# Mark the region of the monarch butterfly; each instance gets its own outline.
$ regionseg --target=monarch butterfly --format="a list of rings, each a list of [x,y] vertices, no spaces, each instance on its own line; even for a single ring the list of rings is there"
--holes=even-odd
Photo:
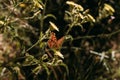
[[[61,46],[64,40],[64,37],[63,37],[58,40],[57,40],[56,36],[54,32],[51,32],[50,37],[50,38],[47,43],[48,43],[48,47],[50,48],[59,49]]]

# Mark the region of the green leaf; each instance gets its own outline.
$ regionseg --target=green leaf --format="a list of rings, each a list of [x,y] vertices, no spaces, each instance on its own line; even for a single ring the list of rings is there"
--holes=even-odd
[[[46,55],[45,53],[42,57],[42,60],[46,60],[48,57],[47,53]]]
[[[43,19],[46,19],[51,17],[52,18],[56,20],[56,17],[55,16],[51,14],[46,14],[48,15],[45,15]]]
[[[68,75],[69,75],[69,71],[68,66],[64,63],[59,64],[64,67],[65,67],[67,74]]]
[[[83,29],[83,27],[81,23],[78,23],[74,25],[77,26],[81,27],[82,31]]]
[[[70,13],[72,12],[67,11],[64,12],[69,16],[73,15]]]
[[[70,35],[66,35],[65,37],[65,41],[68,40],[72,41],[73,39],[74,38]]]
[[[34,69],[31,71],[35,74],[38,74],[42,68],[40,65],[38,66]]]
[[[45,69],[48,76],[50,75],[50,71],[47,66],[48,65],[42,64],[44,68]]]

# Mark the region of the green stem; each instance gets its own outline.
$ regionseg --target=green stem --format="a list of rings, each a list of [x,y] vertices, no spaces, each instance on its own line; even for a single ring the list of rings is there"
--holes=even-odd
[[[40,31],[39,40],[29,48],[25,51],[27,52],[37,45],[37,44],[41,44],[40,43],[46,36],[45,34],[43,37],[42,33],[43,34],[42,30],[43,32],[43,28],[44,24],[43,26],[44,22],[44,17],[46,9],[47,0],[45,2],[45,3],[42,15],[40,21]],[[46,30],[46,33],[49,32],[49,28],[47,32]]]
[[[116,31],[109,34],[109,36],[112,36],[118,33],[120,33],[120,29]]]
[[[41,37],[41,36],[43,29],[44,24],[43,26],[44,23],[44,19],[46,8],[47,0],[45,2],[45,3],[42,15],[40,21],[40,39]]]
[[[73,39],[75,40],[80,39],[84,39],[97,38],[107,38],[112,36],[118,33],[120,33],[120,29],[116,31],[108,34],[100,34],[95,36],[95,35],[82,36],[80,36],[76,38]]]
[[[40,41],[39,39],[38,41],[29,48],[25,51],[27,52],[37,45]]]
[[[69,27],[66,33],[64,34],[67,35],[69,33],[74,25],[74,23],[72,23]]]
[[[29,48],[25,51],[27,52],[37,45],[37,44],[41,43],[42,40],[46,38],[47,35],[50,31],[50,29],[48,29],[43,37],[42,35],[41,38],[34,44]]]

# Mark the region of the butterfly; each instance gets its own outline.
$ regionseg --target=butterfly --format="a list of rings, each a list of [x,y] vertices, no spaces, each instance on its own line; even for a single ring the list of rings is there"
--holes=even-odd
[[[62,46],[64,39],[64,37],[63,37],[58,40],[57,40],[56,36],[54,32],[51,32],[50,34],[50,38],[47,43],[48,43],[48,47],[51,48],[58,49]]]

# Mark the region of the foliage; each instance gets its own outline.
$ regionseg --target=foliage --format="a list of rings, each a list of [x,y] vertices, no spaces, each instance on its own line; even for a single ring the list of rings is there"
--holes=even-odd
[[[0,45],[1,45],[0,50],[0,79],[3,80],[61,80],[108,80],[108,79],[112,80],[114,79],[119,80],[120,75],[119,74],[119,57],[120,59],[119,50],[119,36],[120,38],[119,31],[120,33],[119,26],[119,18],[115,18],[119,16],[118,8],[120,9],[118,5],[117,1],[110,0],[106,1],[98,0],[97,1],[93,0],[92,1],[84,0],[80,2],[79,0],[72,1],[62,0],[17,0],[4,0],[0,2],[0,11],[1,9],[0,16],[1,14],[0,21],[0,33],[1,31],[0,38],[1,36]],[[99,5],[93,5],[97,3]]]

